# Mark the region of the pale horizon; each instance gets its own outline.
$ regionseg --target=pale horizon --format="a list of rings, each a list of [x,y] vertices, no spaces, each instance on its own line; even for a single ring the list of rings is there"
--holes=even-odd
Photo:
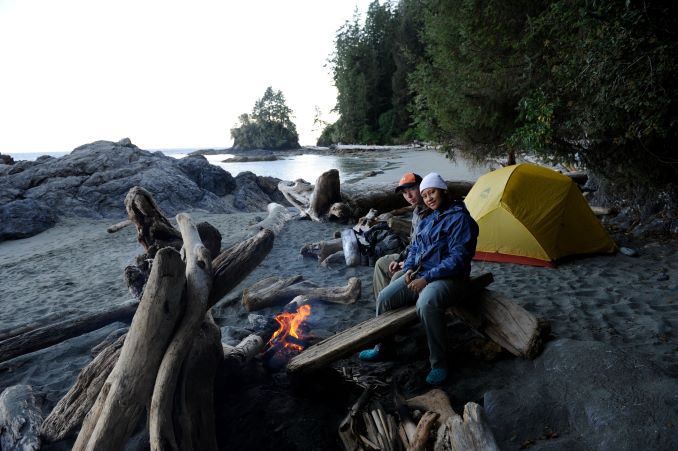
[[[0,0],[0,60],[4,62],[0,75],[0,153],[68,152],[84,144],[99,140],[118,141],[126,137],[142,149],[229,148],[232,144],[230,131],[241,114],[249,112],[268,86],[283,92],[287,106],[292,109],[301,145],[315,145],[320,132],[313,125],[317,105],[324,120],[331,122],[337,118],[330,111],[336,104],[336,93],[327,61],[333,51],[336,32],[346,21],[351,21],[356,7],[363,20],[371,0],[296,0],[288,2],[261,0],[221,2],[213,0],[149,0],[106,2],[95,0]]]

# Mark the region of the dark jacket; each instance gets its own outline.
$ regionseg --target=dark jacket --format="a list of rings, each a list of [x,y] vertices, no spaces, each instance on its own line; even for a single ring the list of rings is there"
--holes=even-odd
[[[434,211],[424,218],[419,225],[418,232],[410,247],[408,255],[403,267],[404,271],[418,269],[417,277],[423,277],[429,282],[440,279],[451,278],[468,278],[470,274],[471,260],[475,253],[478,233],[478,225],[469,213],[462,201],[455,201],[447,209]]]

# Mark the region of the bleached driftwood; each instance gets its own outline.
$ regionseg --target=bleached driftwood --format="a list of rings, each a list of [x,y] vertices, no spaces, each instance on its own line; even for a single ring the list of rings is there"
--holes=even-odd
[[[306,257],[316,258],[321,263],[329,256],[341,250],[342,250],[342,239],[340,238],[335,239],[305,244],[300,250],[300,254]]]
[[[463,417],[459,415],[455,414],[446,419],[439,428],[434,450],[439,451],[496,451],[500,450],[485,418],[482,407],[475,403],[469,402],[464,407]]]
[[[448,396],[443,390],[433,389],[422,395],[407,400],[407,405],[413,408],[435,413],[438,417],[440,423],[434,448],[436,450],[471,451],[494,451],[498,450],[495,439],[485,419],[480,406],[475,403],[470,402],[465,405],[463,417],[455,413],[451,406]],[[427,437],[431,426],[427,424],[422,425],[423,417],[417,428],[423,427],[427,428],[427,433],[421,435]],[[425,449],[426,441],[423,445],[425,446],[419,449]]]
[[[268,215],[265,219],[249,228],[260,230],[267,229],[274,233],[273,234],[277,236],[284,226],[284,224],[292,218],[292,215],[287,208],[280,204],[276,203],[269,203],[267,206]]]
[[[128,226],[132,225],[132,221],[128,219],[127,219],[108,227],[107,230],[108,233],[114,233]]]
[[[247,311],[252,311],[275,305],[285,305],[297,296],[303,295],[314,300],[333,303],[350,304],[354,302],[360,297],[361,287],[360,279],[353,277],[349,279],[346,287],[320,287],[309,281],[304,281],[302,275],[299,275],[284,279],[274,276],[263,279],[243,291],[242,304]]]
[[[371,394],[372,390],[371,386],[367,386],[358,399],[350,409],[347,415],[341,422],[338,430],[340,438],[346,451],[356,451],[362,449],[362,443],[360,442],[358,426],[358,415],[366,404]]]
[[[121,450],[145,409],[152,392],[159,366],[174,330],[183,312],[184,307],[181,301],[183,289],[186,280],[184,264],[178,252],[171,248],[163,248],[157,252],[147,285],[140,303],[120,352],[120,356],[102,388],[93,407],[86,416],[73,448],[75,450]]]
[[[223,356],[225,361],[240,364],[248,363],[253,357],[264,349],[264,342],[261,336],[255,334],[251,334],[245,338],[236,346],[222,345],[223,351]]]
[[[28,331],[11,337],[0,342],[0,362],[43,349],[68,339],[100,328],[113,322],[120,321],[127,322],[132,318],[138,306],[138,302],[130,301],[101,312],[91,313],[51,324],[35,329],[28,328]]]
[[[79,427],[87,413],[94,404],[103,385],[118,359],[125,336],[124,334],[105,348],[84,368],[79,373],[75,383],[57,404],[41,425],[40,432],[41,436],[50,443],[63,439]]]
[[[183,251],[186,264],[186,292],[183,301],[186,307],[180,323],[165,352],[156,377],[151,403],[149,422],[151,449],[178,449],[172,418],[173,399],[179,379],[181,366],[196,334],[209,308],[209,296],[212,284],[211,256],[201,241],[197,230],[188,215],[180,214],[176,217],[183,239]]]

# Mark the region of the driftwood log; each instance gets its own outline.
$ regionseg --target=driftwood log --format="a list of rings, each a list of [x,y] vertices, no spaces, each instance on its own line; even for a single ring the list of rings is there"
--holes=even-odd
[[[157,372],[173,332],[183,312],[182,294],[185,283],[185,265],[178,252],[168,246],[158,251],[138,310],[135,315],[115,366],[109,375],[100,392],[94,405],[87,415],[73,447],[74,450],[111,450],[122,449],[127,439],[141,417],[152,392]]]
[[[281,278],[274,275],[261,280],[243,291],[242,304],[247,311],[252,311],[276,305],[285,305],[298,296],[303,296],[316,301],[345,304],[353,304],[361,295],[361,283],[359,278],[350,277],[345,287],[320,287],[309,281],[304,281],[301,274],[287,278]]]
[[[118,359],[125,336],[125,334],[103,349],[79,374],[74,385],[69,390],[65,396],[58,402],[52,411],[44,421],[40,429],[40,435],[50,442],[61,440],[77,429],[82,423],[85,416],[94,404],[103,385]]]
[[[300,210],[303,214],[317,221],[324,221],[336,219],[343,222],[347,219],[346,214],[352,219],[356,219],[366,215],[372,209],[382,212],[387,212],[405,207],[407,203],[401,194],[394,191],[394,183],[375,184],[368,186],[355,187],[349,186],[340,187],[338,171],[333,169],[324,173],[319,177],[314,186],[309,183],[299,179],[294,182],[282,181],[278,184],[278,188],[289,202]],[[466,195],[472,187],[473,183],[464,181],[454,182],[447,181],[448,191],[453,197],[460,197]],[[340,196],[336,197],[338,188]],[[338,211],[342,212],[337,216]]]
[[[494,451],[499,450],[494,437],[485,419],[481,408],[478,404],[470,402],[465,405],[463,417],[455,413],[451,406],[448,396],[443,390],[434,389],[424,394],[407,400],[406,404],[412,408],[434,413],[438,417],[439,425],[434,450],[473,451]],[[422,424],[423,417],[417,427],[419,434],[419,429],[423,427],[427,429],[426,438],[431,428],[431,424]]]
[[[195,334],[199,330],[209,308],[209,299],[212,283],[211,255],[201,241],[197,230],[187,214],[178,214],[177,218],[183,239],[183,251],[186,263],[186,288],[182,302],[185,306],[182,318],[165,351],[158,369],[152,396],[149,419],[151,449],[178,449],[172,416],[174,396],[179,382],[181,368],[193,342]],[[203,407],[209,410],[212,404]],[[208,450],[217,448],[209,446]]]
[[[24,326],[26,331],[10,337],[0,342],[0,363],[16,357],[40,350],[66,340],[100,328],[113,322],[119,321],[128,322],[133,317],[138,306],[138,302],[132,301],[114,307],[106,311],[92,313],[35,328]]]
[[[300,254],[305,257],[316,258],[321,263],[329,256],[337,252],[342,250],[342,239],[340,238],[330,240],[304,244],[300,250]]]
[[[7,329],[0,331],[0,342],[8,339],[52,324],[63,321],[65,317],[73,316],[81,312],[75,309],[66,309],[64,311],[47,315],[40,318],[39,320],[29,323],[11,327]]]
[[[131,220],[136,226],[138,240],[147,252],[153,250],[153,259],[136,313],[122,345],[117,350],[113,344],[100,353],[88,368],[82,371],[75,385],[44,425],[45,435],[57,440],[76,427],[82,414],[93,404],[84,419],[73,450],[115,450],[123,448],[132,430],[137,426],[144,411],[149,408],[149,429],[151,437],[151,449],[216,449],[216,435],[214,431],[213,394],[214,379],[218,365],[226,356],[220,341],[220,331],[212,319],[209,308],[242,280],[265,258],[273,244],[274,232],[266,228],[248,233],[249,237],[212,259],[212,255],[220,250],[221,234],[207,223],[195,225],[187,214],[177,215],[180,232],[175,233],[149,193],[135,186],[128,194],[125,203]],[[266,224],[278,232],[290,215],[275,206],[270,206]],[[245,344],[240,351],[244,359],[250,358],[256,346]],[[69,415],[72,421],[68,423],[63,417]]]
[[[451,308],[447,312],[462,319],[479,332],[484,334],[508,351],[518,356],[532,358],[540,353],[543,346],[543,338],[548,329],[548,323],[536,317],[523,308],[497,293],[482,288],[492,282],[492,274],[484,273],[471,279],[473,290],[479,292],[472,296],[473,302]],[[291,359],[287,366],[287,371],[292,374],[299,374],[320,368],[386,338],[404,327],[417,321],[415,306],[409,306],[387,312],[334,335],[306,349]]]

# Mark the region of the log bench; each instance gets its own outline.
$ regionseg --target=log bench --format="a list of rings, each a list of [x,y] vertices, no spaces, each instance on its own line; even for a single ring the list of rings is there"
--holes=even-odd
[[[476,299],[467,305],[450,307],[446,312],[463,320],[478,332],[486,336],[514,355],[529,358],[533,358],[541,352],[543,345],[543,338],[549,330],[549,325],[506,297],[485,288],[493,281],[492,273],[484,273],[471,278],[472,290],[478,292],[473,294],[471,299]],[[412,305],[393,310],[365,321],[325,339],[310,347],[288,361],[287,373],[296,375],[314,371],[376,343],[392,335],[402,328],[417,322],[416,306]]]

